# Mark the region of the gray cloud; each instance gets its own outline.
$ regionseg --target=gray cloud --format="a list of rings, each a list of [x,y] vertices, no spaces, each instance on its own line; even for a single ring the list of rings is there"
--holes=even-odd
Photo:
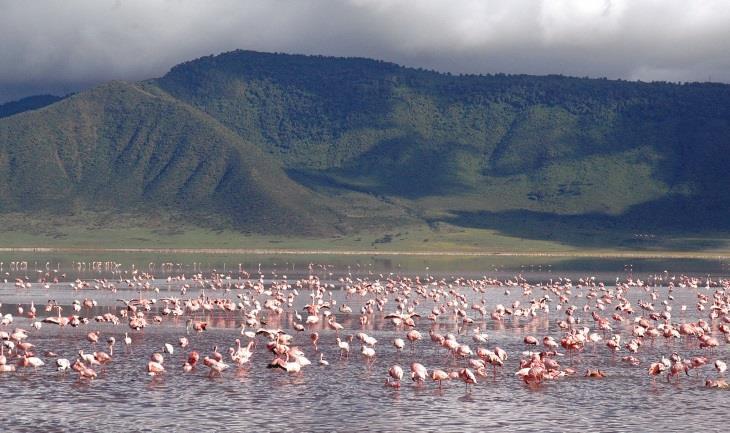
[[[541,0],[148,0],[46,0],[22,1],[0,0],[0,101],[45,91],[63,93],[111,79],[137,80],[159,76],[181,61],[239,48],[259,50],[379,58],[407,65],[453,72],[550,74],[666,81],[730,81],[730,8],[725,0]]]

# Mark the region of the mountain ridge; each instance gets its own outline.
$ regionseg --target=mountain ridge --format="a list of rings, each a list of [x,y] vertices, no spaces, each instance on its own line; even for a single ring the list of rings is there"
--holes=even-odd
[[[22,113],[26,111],[39,109],[51,104],[59,101],[65,97],[44,94],[42,95],[35,95],[29,96],[16,100],[10,101],[0,104],[0,118],[8,117],[12,115]]]
[[[711,83],[649,83],[556,76],[494,75],[454,75],[415,69],[372,59],[261,53],[241,50],[184,62],[159,78],[132,84],[128,92],[103,85],[37,110],[13,115],[0,120],[0,211],[15,211],[30,204],[54,210],[53,196],[77,194],[77,199],[96,204],[100,185],[111,188],[125,206],[142,207],[159,204],[184,214],[192,210],[183,200],[193,196],[198,219],[243,230],[318,236],[420,224],[501,230],[519,238],[519,230],[509,228],[509,220],[518,214],[535,224],[556,219],[587,221],[597,232],[607,220],[617,230],[643,226],[653,229],[698,231],[729,228],[730,195],[725,174],[730,158],[730,86]],[[110,162],[101,157],[91,159],[103,175],[96,181],[69,154],[79,151],[75,143],[88,144],[99,138]],[[28,171],[47,173],[46,180],[54,187],[42,194]],[[224,163],[200,157],[206,149],[222,155]],[[62,116],[57,106],[71,100],[71,115]],[[255,212],[245,206],[246,198],[256,197]],[[187,157],[165,159],[166,151]],[[95,109],[108,114],[102,117],[92,114]],[[48,143],[64,142],[59,149]],[[143,151],[151,147],[153,159]],[[147,95],[132,95],[134,89]]]
[[[197,212],[196,208],[205,206],[213,210],[230,209],[220,214],[221,218],[243,227],[242,219],[271,224],[279,230],[292,222],[316,233],[321,231],[318,224],[307,217],[301,217],[309,192],[289,180],[276,163],[207,116],[153,88],[146,88],[142,85],[115,81],[78,94],[38,111],[31,111],[0,121],[0,174],[6,174],[0,194],[0,204],[5,211],[27,208],[50,208],[66,211],[80,200],[84,207],[171,207],[186,212]],[[40,171],[45,175],[45,183],[37,182],[34,174]],[[281,188],[287,188],[297,194],[283,193]],[[259,227],[258,231],[269,232],[269,227]],[[224,199],[229,204],[219,205]],[[285,221],[279,215],[288,215]]]

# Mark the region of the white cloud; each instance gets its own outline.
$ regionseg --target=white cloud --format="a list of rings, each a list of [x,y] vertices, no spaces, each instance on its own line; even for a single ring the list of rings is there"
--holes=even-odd
[[[258,50],[374,57],[405,64],[454,72],[561,73],[570,75],[634,79],[684,81],[713,79],[730,83],[730,8],[724,0],[461,0],[114,0],[20,1],[0,0],[0,99],[29,89],[74,88],[110,79],[134,80],[159,76],[179,62],[210,54],[240,48]]]

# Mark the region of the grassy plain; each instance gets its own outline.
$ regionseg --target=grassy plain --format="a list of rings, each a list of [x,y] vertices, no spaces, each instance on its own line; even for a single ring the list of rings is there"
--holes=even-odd
[[[385,230],[360,231],[354,234],[325,237],[299,237],[275,235],[249,234],[227,229],[214,230],[183,223],[162,217],[158,220],[127,215],[106,215],[105,220],[99,215],[77,215],[71,218],[52,217],[22,218],[10,214],[0,216],[0,248],[6,251],[22,249],[47,249],[63,251],[167,251],[216,253],[297,254],[396,255],[438,255],[471,256],[490,255],[523,256],[713,258],[730,256],[730,236],[726,233],[696,235],[677,233],[634,233],[608,229],[601,231],[599,227],[582,227],[575,229],[553,225],[524,227],[525,236],[519,237],[493,229],[467,228],[441,223],[429,225],[419,224]]]

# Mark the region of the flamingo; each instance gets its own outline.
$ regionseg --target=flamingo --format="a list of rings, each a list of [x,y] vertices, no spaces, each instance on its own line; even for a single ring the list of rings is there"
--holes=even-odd
[[[366,358],[366,363],[369,367],[374,361],[375,353],[375,350],[371,347],[363,345],[362,347],[361,345],[361,351],[362,355]]]
[[[30,356],[27,352],[18,360],[18,366],[26,368],[31,367],[36,369],[46,364],[39,358],[34,356]]]
[[[392,386],[396,386],[392,384],[391,385],[390,378],[391,378],[396,382],[394,382],[399,388],[404,373],[402,368],[398,365],[394,365],[389,368],[388,372],[389,376],[388,382],[385,383],[388,384]]]
[[[199,359],[199,355],[197,351],[192,351],[189,355],[187,360],[183,366],[183,370],[186,372],[191,372],[194,367],[197,363]]]
[[[425,380],[427,376],[427,369],[420,363],[415,362],[411,364],[411,376],[412,380],[418,384],[422,384]]]
[[[393,344],[397,351],[400,352],[402,351],[405,346],[405,343],[403,339],[399,338],[395,338],[393,341]]]
[[[104,352],[100,351],[93,353],[94,359],[95,359],[101,364],[105,364],[111,362],[112,359],[110,355]]]
[[[147,371],[150,376],[155,376],[161,374],[165,372],[165,368],[163,367],[162,363],[159,362],[154,360],[150,360],[148,363],[147,367]]]
[[[98,373],[90,367],[86,366],[84,363],[77,359],[74,363],[71,368],[79,373],[79,379],[87,379],[91,380],[96,378]]]
[[[336,340],[338,346],[340,350],[340,359],[342,359],[343,355],[349,358],[349,349],[350,351],[349,343],[341,340],[338,336]]]
[[[63,372],[68,371],[71,367],[71,365],[68,359],[62,358],[60,358],[56,360],[57,370]]]
[[[92,331],[87,334],[87,340],[92,343],[94,347],[98,341],[100,337],[100,332],[98,331]]]
[[[295,373],[299,373],[301,370],[301,365],[297,362],[293,362],[289,361],[289,356],[287,353],[286,360],[276,357],[268,366],[268,368],[279,368],[291,374]]]
[[[324,359],[324,357],[323,353],[320,353],[320,355],[319,364],[322,366],[328,366],[329,364],[329,362],[328,361]]]
[[[410,341],[412,346],[412,350],[414,350],[416,341],[422,340],[422,336],[420,332],[415,329],[412,329],[407,333],[406,338]]]
[[[315,351],[318,351],[318,347],[317,344],[319,340],[319,334],[316,332],[314,332],[310,334],[310,339],[314,347]]]
[[[589,368],[586,372],[584,376],[586,377],[593,378],[603,378],[607,375],[603,371],[597,368],[595,369]]]
[[[477,384],[476,378],[473,372],[468,368],[464,368],[459,371],[459,377],[465,384],[465,386],[468,393],[469,388],[467,387],[471,384],[473,385]]]
[[[432,371],[431,375],[431,379],[434,381],[438,382],[439,386],[439,389],[443,388],[442,387],[442,381],[447,380],[451,379],[450,378],[449,374],[444,371],[439,369],[436,369]]]
[[[79,356],[82,361],[90,366],[96,365],[100,365],[100,363],[95,357],[93,354],[85,354],[83,350],[79,350],[78,352]]]
[[[721,360],[717,360],[714,362],[714,366],[720,375],[723,375],[726,370],[727,370],[727,366],[725,362]]]
[[[210,375],[215,375],[213,374],[222,375],[220,374],[230,366],[222,362],[222,361],[215,358],[212,358],[205,356],[203,362],[205,366],[209,367],[210,371]]]
[[[658,375],[667,369],[667,365],[661,362],[653,362],[655,363],[651,363],[647,373],[651,376],[652,376],[652,381],[655,382],[656,378],[657,374]]]

